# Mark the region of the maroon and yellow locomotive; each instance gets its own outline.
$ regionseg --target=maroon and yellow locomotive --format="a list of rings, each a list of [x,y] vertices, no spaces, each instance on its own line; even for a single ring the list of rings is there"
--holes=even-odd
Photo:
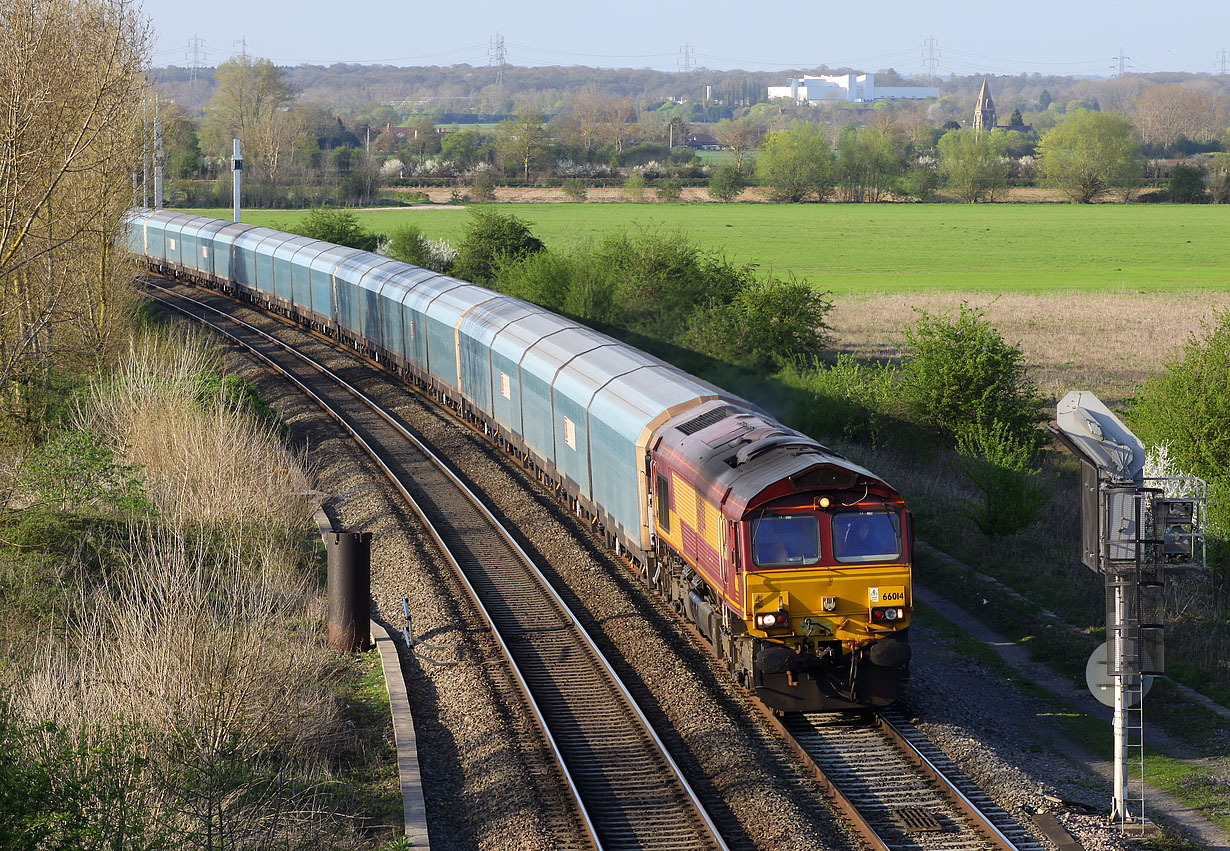
[[[879,478],[807,437],[759,414],[716,399],[666,422],[650,450],[657,554],[650,581],[698,628],[739,679],[771,707],[780,711],[827,711],[883,706],[896,699],[908,674],[911,594],[910,517],[899,494]]]

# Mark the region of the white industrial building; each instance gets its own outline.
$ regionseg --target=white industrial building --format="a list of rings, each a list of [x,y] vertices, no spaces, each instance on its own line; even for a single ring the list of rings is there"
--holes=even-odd
[[[850,102],[871,102],[877,100],[898,98],[909,99],[939,98],[940,92],[939,87],[879,87],[875,85],[874,74],[823,75],[819,76],[805,75],[800,79],[790,79],[787,86],[770,86],[767,91],[769,99],[789,97],[801,103],[812,103],[830,100],[842,100]]]

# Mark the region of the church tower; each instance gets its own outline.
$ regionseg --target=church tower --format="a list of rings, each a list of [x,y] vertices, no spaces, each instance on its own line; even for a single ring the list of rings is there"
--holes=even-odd
[[[988,132],[996,126],[996,116],[994,104],[990,94],[987,82],[984,77],[974,112],[973,129],[978,130],[986,129]]]

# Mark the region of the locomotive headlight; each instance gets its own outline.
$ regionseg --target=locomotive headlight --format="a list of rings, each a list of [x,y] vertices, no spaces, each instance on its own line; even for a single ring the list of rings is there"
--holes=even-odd
[[[831,505],[831,501],[828,496],[823,496],[817,501],[817,505],[822,509],[827,509]]]
[[[789,626],[789,614],[785,611],[779,611],[755,615],[755,623],[757,628],[762,629],[785,627]]]
[[[822,606],[824,611],[829,612],[835,611],[836,607],[836,597],[822,597]]]
[[[888,609],[884,611],[884,616],[886,620],[891,621],[895,621],[898,616],[898,610],[894,609]]]

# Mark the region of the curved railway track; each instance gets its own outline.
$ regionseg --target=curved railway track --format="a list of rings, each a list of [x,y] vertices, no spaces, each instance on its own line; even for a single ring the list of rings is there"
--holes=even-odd
[[[423,445],[407,451],[387,449],[416,440],[401,424],[341,379],[261,330],[180,292],[158,288],[218,317],[214,322],[174,305],[169,305],[239,341],[315,398],[316,385],[345,387],[332,392],[362,399],[366,412],[347,407],[346,419],[318,398],[319,403],[357,437],[428,525],[441,528],[442,545],[491,625],[577,796],[578,806],[594,844],[606,848],[725,848],[722,839],[692,792],[672,791],[686,783],[639,710],[633,710],[654,746],[623,733],[633,701],[606,662],[585,661],[597,650],[575,618],[512,539],[468,489]],[[836,715],[777,716],[761,705],[764,715],[818,779],[869,847],[878,850],[1043,851],[1044,845],[984,793],[898,711],[891,708],[873,719]],[[315,379],[295,380],[295,359],[312,365]],[[627,782],[612,781],[610,757],[626,765],[615,773]],[[603,739],[586,727],[611,731]],[[660,796],[668,792],[677,798],[668,804]],[[671,768],[663,772],[662,756]]]
[[[610,849],[726,849],[723,839],[645,716],[573,614],[513,538],[456,475],[396,419],[329,370],[253,326],[179,292],[145,280],[155,300],[226,335],[292,381],[344,427],[376,461],[424,523],[466,585],[500,645],[557,761],[577,808],[577,834],[588,838],[593,847]]]

